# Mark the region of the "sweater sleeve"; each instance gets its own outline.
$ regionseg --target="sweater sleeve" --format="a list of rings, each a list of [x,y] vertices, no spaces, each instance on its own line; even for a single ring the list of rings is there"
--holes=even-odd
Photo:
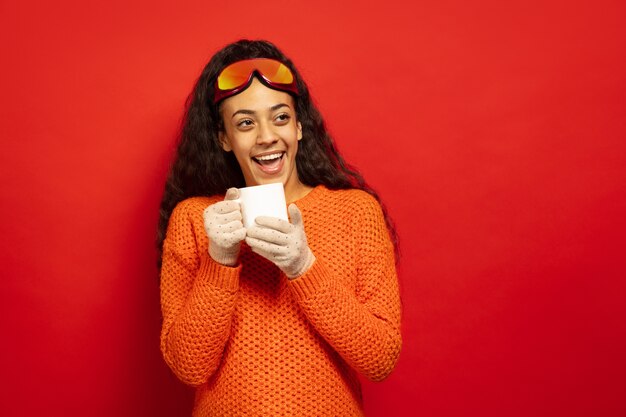
[[[356,370],[372,381],[379,381],[385,378],[394,368],[398,358],[402,343],[400,330],[401,304],[395,264],[394,249],[389,237],[382,212],[377,202],[373,199],[367,199],[355,214],[352,240],[357,258],[357,282],[356,289],[352,289],[331,274],[331,270],[325,266],[322,260],[317,259],[311,268],[302,276],[289,282],[295,297],[311,323],[332,347]]]
[[[163,319],[161,334],[161,351],[166,362],[179,379],[188,385],[197,386],[205,383],[218,367],[230,332],[231,320],[234,309],[241,266],[233,268],[221,265],[212,260],[204,246],[196,243],[203,240],[204,236],[196,236],[197,230],[192,223],[203,211],[191,208],[184,202],[178,205],[171,216],[164,244],[161,278],[161,304]]]

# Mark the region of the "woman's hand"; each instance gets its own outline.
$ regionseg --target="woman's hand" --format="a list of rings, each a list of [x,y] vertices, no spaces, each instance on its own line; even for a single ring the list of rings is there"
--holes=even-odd
[[[236,265],[239,254],[241,242],[246,236],[246,229],[243,227],[240,203],[232,200],[239,198],[239,192],[237,188],[231,188],[227,190],[224,201],[216,203],[206,208],[203,213],[204,225],[209,241],[209,254],[215,261],[223,265],[232,266]]]
[[[272,217],[260,216],[256,218],[256,226],[248,228],[246,242],[254,252],[269,260],[279,267],[289,279],[297,278],[306,272],[315,261],[315,257],[308,246],[301,213],[295,203],[288,206],[291,222]]]

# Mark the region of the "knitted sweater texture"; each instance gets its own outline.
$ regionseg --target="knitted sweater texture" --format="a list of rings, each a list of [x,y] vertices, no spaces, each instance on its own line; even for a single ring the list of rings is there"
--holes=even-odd
[[[400,320],[401,307],[393,251],[380,206],[369,194],[359,190],[331,190],[319,185],[296,203],[302,213],[308,243],[317,260],[307,272],[294,280],[288,280],[277,267],[242,244],[238,266],[232,267],[219,265],[208,254],[208,242],[203,223],[203,209],[224,197],[194,197],[179,203],[171,215],[165,241],[161,277],[161,301],[163,317],[161,348],[164,359],[180,380],[197,388],[193,416],[363,416],[363,406],[358,373],[374,381],[385,379],[395,366],[401,347]]]

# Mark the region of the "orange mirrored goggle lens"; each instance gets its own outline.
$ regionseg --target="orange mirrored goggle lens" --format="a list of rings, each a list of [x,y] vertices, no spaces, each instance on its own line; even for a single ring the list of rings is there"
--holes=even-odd
[[[228,66],[221,72],[216,81],[215,90],[215,102],[243,91],[249,84],[255,72],[259,75],[266,84],[273,88],[298,94],[298,91],[293,74],[288,67],[279,61],[265,58],[256,58],[247,60],[239,61]]]

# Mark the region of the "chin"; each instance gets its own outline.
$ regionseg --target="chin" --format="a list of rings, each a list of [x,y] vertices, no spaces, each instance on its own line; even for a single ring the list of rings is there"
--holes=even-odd
[[[283,171],[278,175],[258,175],[258,173],[252,174],[247,178],[245,178],[247,186],[251,186],[268,184],[275,183],[282,183],[285,188],[293,174],[289,172],[285,172],[285,167],[283,167]],[[252,166],[252,170],[256,169]]]

